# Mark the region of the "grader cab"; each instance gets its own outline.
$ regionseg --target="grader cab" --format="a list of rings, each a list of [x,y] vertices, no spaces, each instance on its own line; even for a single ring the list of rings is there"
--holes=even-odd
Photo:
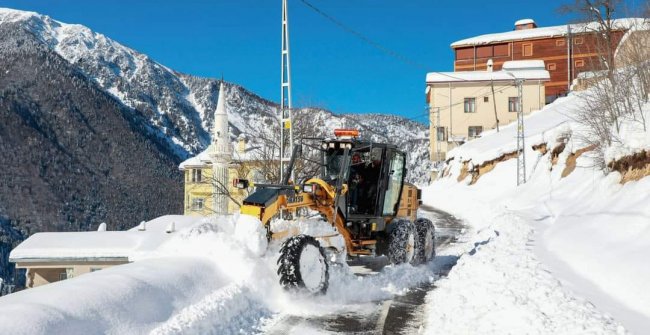
[[[285,179],[280,185],[266,184],[247,185],[247,181],[242,180],[236,181],[243,186],[255,186],[255,191],[244,200],[240,213],[258,218],[267,229],[269,239],[285,239],[278,258],[280,282],[284,287],[291,289],[302,289],[312,293],[325,292],[327,288],[328,270],[326,251],[352,256],[365,255],[386,255],[392,263],[408,263],[417,264],[427,262],[435,256],[434,237],[434,227],[430,220],[416,217],[422,192],[413,185],[405,182],[406,171],[406,154],[390,144],[368,142],[358,139],[358,130],[343,129],[335,131],[335,138],[318,139],[320,176],[309,179],[300,185],[292,184],[288,178],[296,160],[302,153],[301,145],[295,148]],[[297,211],[306,208],[319,214],[333,226],[344,241],[344,250],[331,239],[335,236],[311,236],[294,232],[275,232],[271,230],[270,221],[280,215],[290,216],[296,215]]]

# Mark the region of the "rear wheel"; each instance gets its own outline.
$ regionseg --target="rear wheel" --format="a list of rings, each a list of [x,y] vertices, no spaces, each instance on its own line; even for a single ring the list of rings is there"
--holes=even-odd
[[[420,218],[415,221],[416,239],[415,248],[416,252],[415,257],[415,261],[417,264],[426,263],[432,260],[435,256],[435,228],[433,224],[429,219],[424,218]]]
[[[301,291],[311,294],[318,294],[325,293],[328,287],[329,273],[329,269],[324,249],[320,245],[320,244],[314,237],[307,235],[297,235],[286,240],[283,244],[280,251],[280,255],[277,262],[279,266],[277,273],[280,277],[280,285],[288,290]]]
[[[414,261],[415,255],[416,233],[413,224],[408,220],[400,219],[395,222],[394,221],[392,229],[389,235],[388,244],[388,257],[392,264],[410,263]]]

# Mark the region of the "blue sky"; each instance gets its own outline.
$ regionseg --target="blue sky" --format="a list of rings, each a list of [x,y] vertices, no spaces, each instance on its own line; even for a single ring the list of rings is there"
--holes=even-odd
[[[63,22],[83,24],[149,56],[175,70],[200,76],[219,77],[223,74],[226,80],[237,83],[270,100],[279,101],[281,0],[237,0],[185,1],[119,0],[104,1],[72,0],[44,1],[22,0],[0,0],[0,6],[36,11]],[[340,113],[369,113],[374,112],[398,114],[425,122],[424,111],[424,86],[425,70],[405,64],[376,50],[318,15],[298,0],[289,0],[293,98],[294,106],[318,106]],[[381,0],[308,0],[313,4],[359,32],[425,66],[428,71],[452,71],[453,56],[449,46],[453,41],[481,34],[511,30],[516,19],[533,18],[541,26],[565,24],[570,18],[556,14],[556,8],[572,0],[523,1],[519,0],[467,0],[463,1],[429,0],[389,1]]]

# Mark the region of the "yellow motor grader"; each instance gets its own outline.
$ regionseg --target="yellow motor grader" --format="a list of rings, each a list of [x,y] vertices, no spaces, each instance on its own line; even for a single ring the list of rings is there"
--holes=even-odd
[[[306,291],[310,293],[323,293],[328,289],[329,267],[325,251],[352,256],[365,255],[386,255],[393,264],[404,263],[418,264],[430,261],[435,255],[434,235],[435,229],[431,221],[425,218],[417,218],[418,207],[421,203],[421,191],[415,186],[404,181],[406,173],[406,154],[390,144],[376,143],[360,140],[358,131],[353,129],[336,129],[334,138],[324,139],[311,139],[321,143],[315,146],[320,153],[321,178],[312,178],[299,185],[291,184],[289,178],[295,162],[302,152],[302,144],[296,145],[282,184],[251,184],[246,180],[239,179],[235,181],[238,188],[256,187],[254,192],[244,199],[240,214],[257,217],[267,229],[269,239],[286,239],[282,245],[278,259],[280,284],[287,289]],[[275,232],[271,230],[271,220],[281,215],[295,215],[297,211],[306,208],[316,211],[334,227],[337,233],[323,236],[311,236],[292,231]],[[332,240],[343,237],[344,246]]]

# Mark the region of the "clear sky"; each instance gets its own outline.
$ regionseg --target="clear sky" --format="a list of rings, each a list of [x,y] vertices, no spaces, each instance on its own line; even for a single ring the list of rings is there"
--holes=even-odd
[[[453,55],[449,46],[453,41],[481,34],[512,30],[515,21],[522,18],[532,18],[541,26],[564,24],[571,18],[557,14],[557,8],[574,0],[531,1],[527,0],[409,0],[399,1],[377,0],[307,0],[314,5],[361,33],[425,66],[426,70],[406,64],[377,50],[318,15],[299,0],[289,0],[293,98],[294,106],[314,106],[326,108],[339,113],[367,113],[374,112],[398,114],[425,122],[424,82],[426,71],[453,71]],[[226,80],[240,84],[264,97],[277,102],[280,94],[280,76],[281,0],[219,0],[203,1],[193,0],[171,1],[135,0],[59,0],[55,1],[15,0],[0,0],[0,6],[39,12],[64,22],[83,24],[123,44],[146,54],[161,63],[178,71],[205,77],[219,77],[223,74]]]

